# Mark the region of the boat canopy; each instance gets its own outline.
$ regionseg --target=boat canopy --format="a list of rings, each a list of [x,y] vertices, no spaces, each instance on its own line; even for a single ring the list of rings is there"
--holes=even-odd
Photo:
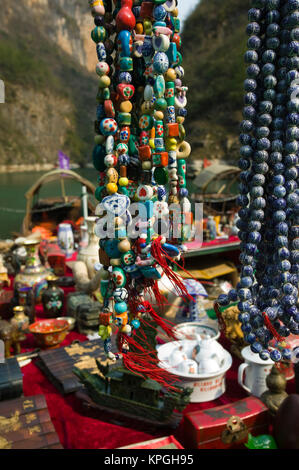
[[[27,201],[26,206],[26,214],[23,223],[23,234],[26,236],[31,233],[32,225],[32,218],[33,214],[40,211],[33,202],[38,198],[38,196],[41,189],[44,185],[54,181],[60,180],[61,186],[61,196],[53,198],[48,198],[45,200],[40,200],[40,202],[44,208],[43,210],[50,210],[51,206],[54,208],[65,206],[66,207],[71,207],[78,198],[77,196],[66,195],[64,181],[69,179],[76,180],[83,187],[84,185],[87,189],[87,192],[89,196],[88,201],[89,209],[93,211],[95,208],[95,204],[91,201],[94,199],[95,187],[90,181],[82,177],[74,171],[63,169],[55,169],[41,176],[25,195]]]
[[[230,200],[235,198],[237,196],[231,190],[233,186],[237,181],[241,170],[237,167],[216,163],[202,170],[200,174],[195,179],[193,183],[194,189],[197,197],[207,200],[215,202],[221,202],[224,200]]]

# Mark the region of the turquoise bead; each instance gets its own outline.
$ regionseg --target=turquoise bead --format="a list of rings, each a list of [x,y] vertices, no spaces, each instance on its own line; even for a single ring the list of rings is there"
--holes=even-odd
[[[119,302],[121,303],[116,303],[114,307],[115,313],[117,314],[121,314],[127,311],[128,309],[127,304],[124,302]]]
[[[130,57],[131,53],[130,49],[130,45],[131,33],[125,29],[118,34],[118,40],[121,46],[121,51],[120,56],[123,57]]]
[[[176,43],[172,42],[171,41],[168,51],[166,52],[167,58],[168,56],[169,63],[171,66],[177,62],[178,58],[178,54],[177,47]]]
[[[125,71],[133,71],[133,59],[129,57],[121,57],[119,61],[120,69],[122,72]]]
[[[165,80],[163,76],[162,75],[158,75],[155,81],[154,86],[154,90],[155,94],[158,98],[162,98],[164,96],[165,90]]]

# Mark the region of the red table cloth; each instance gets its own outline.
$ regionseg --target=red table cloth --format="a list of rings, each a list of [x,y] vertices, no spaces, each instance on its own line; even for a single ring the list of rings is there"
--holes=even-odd
[[[110,416],[97,412],[87,411],[80,400],[73,394],[62,396],[33,362],[22,368],[23,378],[23,388],[25,397],[41,394],[45,395],[51,418],[62,445],[66,449],[112,449],[163,436],[173,434],[178,437],[180,433],[180,427],[176,430],[163,428],[155,429],[140,429],[140,425],[130,422],[125,426],[112,423]],[[231,369],[226,374],[227,392],[218,399],[211,402],[196,404],[190,404],[183,413],[204,409],[212,408],[239,400],[246,397],[247,393],[238,385],[237,373],[240,361],[234,357]],[[70,345],[74,340],[85,341],[88,337],[74,332],[70,332],[60,347]],[[22,352],[29,351],[36,347],[33,335],[29,334],[26,340],[22,345]],[[295,393],[295,388],[294,380],[288,382],[287,393]],[[36,311],[38,318],[42,318],[42,306],[37,306]],[[225,338],[221,338],[222,345],[229,350],[229,345]],[[65,294],[71,292],[74,288],[65,288]]]

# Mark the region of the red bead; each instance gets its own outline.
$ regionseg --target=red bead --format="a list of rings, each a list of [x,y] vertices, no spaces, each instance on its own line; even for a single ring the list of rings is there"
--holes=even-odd
[[[136,24],[136,19],[133,13],[132,12],[133,0],[122,0],[121,3],[121,8],[116,18],[116,24],[118,33],[119,32],[123,30],[127,30],[132,31],[134,28]]]

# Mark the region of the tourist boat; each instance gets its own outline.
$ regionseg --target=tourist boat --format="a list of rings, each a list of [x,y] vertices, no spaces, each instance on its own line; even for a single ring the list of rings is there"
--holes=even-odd
[[[228,212],[232,210],[236,210],[236,198],[238,194],[238,180],[241,170],[237,167],[223,164],[215,163],[203,169],[196,177],[192,183],[192,192],[191,197],[194,202],[203,203],[204,205],[204,213],[207,215],[211,215],[215,216],[219,215],[223,216]]]
[[[77,173],[73,171],[64,169],[55,169],[43,175],[29,190],[25,195],[27,201],[26,206],[26,214],[23,223],[22,231],[24,236],[28,236],[37,228],[42,232],[43,238],[48,238],[52,235],[56,235],[58,225],[63,222],[67,221],[75,228],[79,228],[80,222],[82,218],[82,199],[83,189],[85,186],[87,197],[88,215],[94,214],[96,203],[94,196],[96,187],[88,180],[82,177]],[[43,187],[54,181],[60,181],[61,195],[54,197],[50,197],[42,198],[40,194]],[[67,184],[70,180],[77,182],[81,185],[81,195],[77,189],[77,195],[66,195],[66,188]]]

